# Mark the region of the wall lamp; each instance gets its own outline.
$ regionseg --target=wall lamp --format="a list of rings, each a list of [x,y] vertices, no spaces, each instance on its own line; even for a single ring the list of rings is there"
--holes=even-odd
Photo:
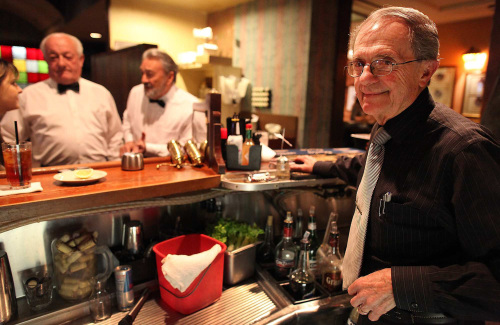
[[[482,53],[477,49],[473,47],[471,47],[467,52],[462,55],[462,58],[464,62],[464,68],[467,70],[482,70],[484,67],[486,61],[487,55],[486,53]]]

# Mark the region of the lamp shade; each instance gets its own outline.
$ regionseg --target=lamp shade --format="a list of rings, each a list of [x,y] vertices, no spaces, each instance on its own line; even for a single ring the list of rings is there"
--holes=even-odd
[[[464,62],[464,68],[467,70],[482,70],[484,67],[486,61],[487,55],[486,53],[481,53],[480,50],[476,49],[472,46],[467,52],[462,55],[462,58]]]

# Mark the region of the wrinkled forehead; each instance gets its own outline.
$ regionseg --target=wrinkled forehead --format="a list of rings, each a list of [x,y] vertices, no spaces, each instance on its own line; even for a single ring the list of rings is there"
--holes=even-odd
[[[360,50],[365,51],[368,49],[376,49],[388,51],[394,51],[403,56],[409,54],[405,52],[412,51],[410,35],[410,31],[407,25],[399,19],[381,19],[379,20],[373,20],[361,26],[356,37],[353,49],[354,53],[356,53]]]
[[[46,47],[47,53],[70,52],[76,54],[77,54],[77,48],[73,41],[67,37],[61,36],[54,36],[50,38],[49,38],[46,43]]]
[[[139,69],[143,72],[147,72],[148,71],[157,73],[158,72],[164,71],[163,68],[162,64],[160,60],[156,58],[144,58]]]
[[[368,17],[358,28],[357,32],[355,34],[355,40],[351,39],[351,45],[353,50],[361,39],[371,39],[380,38],[390,34],[394,28],[398,28],[399,36],[410,39],[410,29],[403,19],[395,17]]]
[[[400,19],[393,17],[380,17],[371,19],[369,17],[360,27],[354,41],[354,49],[358,43],[362,40],[378,39],[392,34],[397,27],[398,32],[398,36],[405,38],[409,40],[410,38],[410,32],[409,28],[402,19]]]

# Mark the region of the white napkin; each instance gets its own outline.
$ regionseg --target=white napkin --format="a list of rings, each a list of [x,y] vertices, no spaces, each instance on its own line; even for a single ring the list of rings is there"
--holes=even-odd
[[[215,258],[221,250],[221,246],[219,244],[215,244],[212,248],[206,251],[188,256],[189,255],[180,255],[168,254],[162,261],[162,272],[166,279],[173,287],[183,293],[191,284],[194,280]]]
[[[267,146],[263,144],[261,144],[262,149],[261,154],[261,160],[265,162],[269,161],[276,156],[276,152]]]
[[[10,186],[6,185],[4,185],[0,186],[0,196],[5,196],[15,194],[19,194],[30,193],[39,191],[43,191],[43,189],[40,182],[35,182],[30,184],[30,187],[22,189],[10,189]]]

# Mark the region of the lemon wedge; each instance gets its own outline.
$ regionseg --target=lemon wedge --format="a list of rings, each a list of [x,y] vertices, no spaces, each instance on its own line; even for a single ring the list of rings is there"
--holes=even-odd
[[[85,169],[79,169],[74,171],[74,175],[78,178],[82,179],[86,179],[90,177],[93,173],[93,169],[91,168],[87,168]]]

